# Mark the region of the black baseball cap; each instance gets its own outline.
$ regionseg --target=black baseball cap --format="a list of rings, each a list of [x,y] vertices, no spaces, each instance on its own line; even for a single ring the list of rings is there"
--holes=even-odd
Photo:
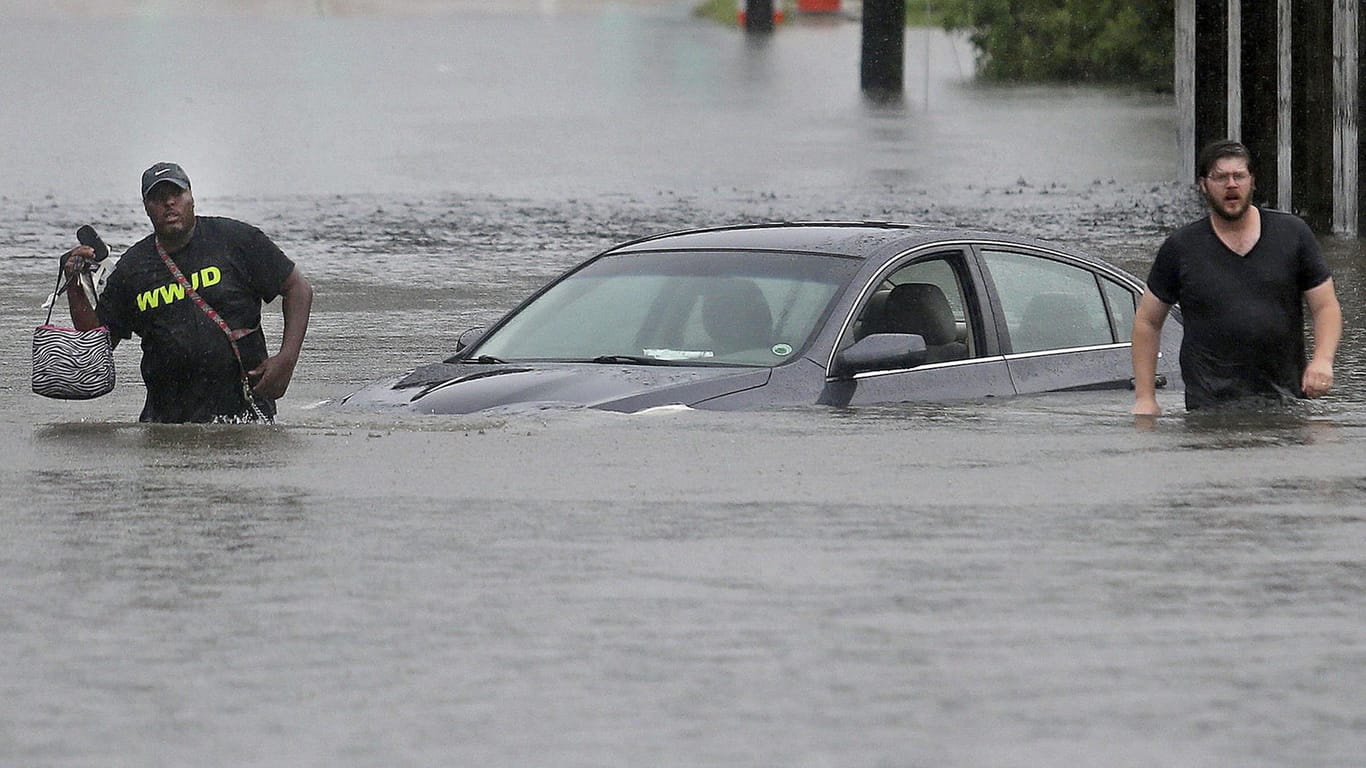
[[[143,173],[141,185],[142,195],[144,201],[154,186],[162,182],[171,182],[183,190],[190,189],[190,180],[183,170],[177,163],[159,162],[150,167]]]

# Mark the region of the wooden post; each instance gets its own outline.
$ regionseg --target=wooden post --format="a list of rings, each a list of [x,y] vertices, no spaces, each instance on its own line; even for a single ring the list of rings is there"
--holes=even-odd
[[[1195,4],[1195,72],[1194,87],[1195,109],[1195,144],[1196,152],[1212,141],[1228,138],[1229,124],[1228,89],[1229,81],[1227,69],[1229,60],[1227,50],[1229,35],[1226,27],[1228,19],[1227,4],[1238,0],[1198,0]]]
[[[1292,192],[1295,203],[1294,210],[1317,232],[1329,232],[1332,226],[1333,133],[1333,8],[1319,0],[1292,0],[1292,11],[1294,19],[1292,77],[1295,86],[1291,96],[1293,130],[1292,145]]]
[[[1195,179],[1195,162],[1198,149],[1196,143],[1196,105],[1195,96],[1196,64],[1196,0],[1177,0],[1175,26],[1175,54],[1174,91],[1177,115],[1177,167],[1178,181],[1191,184]]]
[[[1277,149],[1276,153],[1277,175],[1277,206],[1284,211],[1293,211],[1293,105],[1292,101],[1293,83],[1293,27],[1292,0],[1277,0]]]
[[[1242,142],[1242,111],[1243,107],[1242,62],[1243,33],[1241,0],[1226,0],[1226,65],[1225,69],[1226,83],[1226,96],[1225,100],[1226,114],[1226,125],[1225,138]]]
[[[1241,140],[1251,151],[1257,163],[1254,199],[1258,204],[1281,206],[1279,195],[1278,99],[1279,91],[1277,73],[1277,5],[1263,0],[1241,0],[1242,46],[1241,58],[1242,80]]]
[[[1332,233],[1355,237],[1358,232],[1358,43],[1358,0],[1336,0],[1332,22],[1334,42],[1333,47],[1333,200]]]
[[[862,11],[861,84],[864,93],[881,96],[900,96],[904,89],[904,58],[906,11],[904,0],[864,0]]]
[[[770,33],[774,31],[774,9],[773,4],[775,0],[745,0],[745,23],[744,28],[747,33]]]
[[[1355,236],[1361,231],[1366,202],[1359,174],[1366,157],[1359,130],[1359,112],[1363,97],[1360,8],[1359,0],[1175,0],[1176,66],[1175,78],[1181,179],[1194,179],[1194,156],[1207,142],[1225,137],[1244,141],[1257,159],[1258,185],[1255,198],[1259,204],[1274,193],[1274,206],[1300,215],[1315,231]]]

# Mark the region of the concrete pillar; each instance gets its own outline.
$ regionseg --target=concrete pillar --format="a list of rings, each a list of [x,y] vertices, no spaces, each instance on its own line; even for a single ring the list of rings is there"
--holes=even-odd
[[[904,90],[904,59],[906,12],[904,0],[864,0],[862,10],[861,87],[865,93],[881,96],[900,96]]]

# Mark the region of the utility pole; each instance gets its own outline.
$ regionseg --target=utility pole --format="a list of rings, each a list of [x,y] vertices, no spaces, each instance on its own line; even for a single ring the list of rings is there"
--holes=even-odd
[[[864,0],[862,14],[861,85],[866,94],[884,97],[900,96],[903,92],[906,9],[904,0]]]
[[[744,28],[747,33],[770,33],[774,31],[774,0],[745,0],[745,21]]]

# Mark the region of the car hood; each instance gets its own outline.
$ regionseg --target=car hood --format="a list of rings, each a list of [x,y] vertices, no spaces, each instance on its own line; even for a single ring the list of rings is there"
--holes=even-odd
[[[581,406],[628,412],[666,405],[696,405],[713,398],[765,385],[770,377],[770,368],[755,368],[567,363],[518,363],[502,364],[434,363],[400,376],[378,381],[340,400],[343,405],[376,408],[390,407],[432,414],[460,414],[507,407]]]

